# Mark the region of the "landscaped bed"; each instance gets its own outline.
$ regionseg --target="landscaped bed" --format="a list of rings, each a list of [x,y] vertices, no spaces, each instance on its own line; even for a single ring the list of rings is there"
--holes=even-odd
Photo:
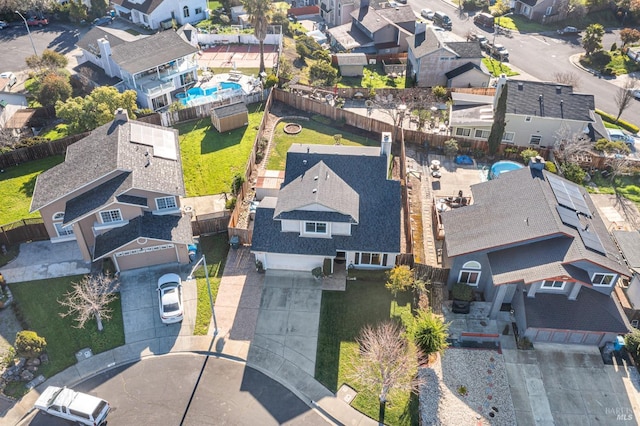
[[[349,274],[357,277],[357,281],[348,281],[345,292],[323,291],[318,336],[318,347],[316,363],[316,379],[335,393],[341,385],[346,383],[359,393],[351,405],[373,419],[378,419],[379,411],[378,395],[363,390],[360,385],[349,378],[353,366],[349,363],[359,349],[355,339],[366,324],[374,325],[390,318],[399,320],[411,318],[411,306],[412,296],[411,292],[399,293],[396,301],[385,286],[386,276],[382,271],[360,271],[356,270]],[[385,424],[396,425],[409,425],[418,424],[418,405],[416,396],[407,393],[386,405]]]
[[[212,298],[215,303],[229,248],[229,244],[226,232],[218,235],[206,236],[200,237],[199,246],[199,251],[205,255],[208,271],[209,281],[211,288]],[[207,285],[206,276],[203,267],[199,267],[194,273],[197,283],[197,306],[196,321],[194,327],[194,335],[206,335],[208,331],[211,321],[211,307]]]

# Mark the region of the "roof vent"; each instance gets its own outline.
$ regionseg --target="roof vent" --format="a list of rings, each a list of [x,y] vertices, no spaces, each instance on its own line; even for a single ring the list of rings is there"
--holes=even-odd
[[[524,87],[524,83],[522,82],[518,82],[518,89],[519,91],[523,91]]]
[[[307,164],[307,160],[305,158],[303,161],[303,165],[306,165]]]
[[[312,191],[312,193],[315,193],[313,194],[317,193],[317,188],[314,188]]]
[[[314,181],[317,181],[319,177],[316,175],[315,177],[314,175],[314,179],[313,177]]]
[[[562,87],[560,86],[556,86],[556,94],[561,94],[562,92]]]

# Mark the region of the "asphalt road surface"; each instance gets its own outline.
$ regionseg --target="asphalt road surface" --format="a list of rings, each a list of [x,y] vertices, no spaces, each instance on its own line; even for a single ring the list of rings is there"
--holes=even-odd
[[[98,396],[109,401],[112,408],[108,418],[108,426],[129,425],[280,425],[295,425],[326,426],[328,422],[283,386],[259,372],[240,363],[224,359],[210,358],[205,362],[206,356],[194,354],[177,354],[147,358],[139,362],[108,371],[73,387],[76,390]],[[36,411],[21,425],[44,426],[68,425],[72,423]]]

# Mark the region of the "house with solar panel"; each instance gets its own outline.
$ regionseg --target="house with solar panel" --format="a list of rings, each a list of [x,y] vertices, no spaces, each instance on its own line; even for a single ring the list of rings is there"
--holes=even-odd
[[[185,193],[177,130],[128,119],[127,110],[118,110],[113,121],[97,128],[91,134],[68,147],[64,162],[38,175],[33,194],[30,211],[40,213],[52,244],[75,240],[85,260],[94,262],[110,258],[118,271],[166,263],[189,263],[188,247],[193,241],[190,219],[180,208],[180,199]]]
[[[396,257],[400,252],[400,219],[401,203],[399,182],[390,178],[388,174],[390,157],[391,133],[384,133],[381,148],[365,147],[293,144],[287,154],[284,180],[278,192],[262,198],[256,210],[251,250],[266,269],[309,271],[317,267],[325,267],[325,274],[330,274],[349,266],[365,269],[387,269],[395,266]]]
[[[473,205],[441,213],[445,233],[444,262],[450,270],[448,285],[451,289],[455,283],[463,283],[473,287],[477,300],[489,302],[489,319],[495,319],[500,311],[512,311],[519,333],[533,342],[547,342],[601,345],[628,331],[630,326],[617,299],[611,296],[618,281],[629,276],[629,272],[587,192],[579,186],[544,170],[544,162],[540,157],[527,167],[502,174],[496,179],[471,186]]]

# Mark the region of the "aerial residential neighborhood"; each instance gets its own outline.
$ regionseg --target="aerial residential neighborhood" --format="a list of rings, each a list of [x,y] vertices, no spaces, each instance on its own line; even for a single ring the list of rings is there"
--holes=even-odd
[[[0,190],[5,198],[0,213],[0,425],[116,424],[359,425],[636,425],[640,413],[640,8],[620,0],[606,4],[539,1],[335,0],[276,1],[266,0],[83,0],[24,2],[11,0],[0,5]]]

